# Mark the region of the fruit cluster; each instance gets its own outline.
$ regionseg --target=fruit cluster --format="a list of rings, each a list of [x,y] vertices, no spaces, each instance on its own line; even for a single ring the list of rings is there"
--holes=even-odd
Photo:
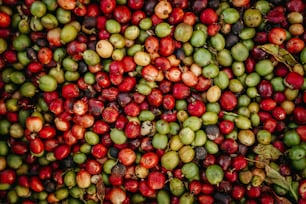
[[[0,203],[63,203],[74,204],[83,203],[126,204],[130,203],[187,204],[197,203],[201,204],[306,203],[306,50],[305,45],[306,37],[305,24],[306,4],[301,0],[210,0],[24,0],[1,0],[0,5]]]

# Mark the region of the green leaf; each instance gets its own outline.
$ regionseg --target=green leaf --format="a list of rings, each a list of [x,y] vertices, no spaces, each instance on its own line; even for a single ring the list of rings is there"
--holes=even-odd
[[[280,173],[268,165],[265,165],[265,170],[267,178],[267,180],[273,183],[274,184],[278,185],[283,188],[291,192],[292,195],[296,201],[298,200],[298,196],[292,187],[291,182],[292,184],[292,178],[290,177],[286,177],[288,178],[283,177]]]
[[[294,57],[285,49],[281,48],[277,45],[271,44],[264,44],[266,45],[257,46],[261,49],[269,54],[273,55],[274,58],[278,61],[285,64],[290,70],[291,71],[292,71],[292,67],[296,65],[298,63]]]
[[[265,160],[277,160],[282,154],[277,148],[270,144],[267,145],[259,144],[258,145],[254,147],[253,151]]]
[[[286,178],[285,176],[286,181],[291,184],[292,184],[292,177],[291,176],[287,176]]]
[[[269,181],[282,187],[287,190],[290,190],[290,183],[288,183],[288,181],[277,171],[268,165],[265,165],[266,176],[268,177]]]

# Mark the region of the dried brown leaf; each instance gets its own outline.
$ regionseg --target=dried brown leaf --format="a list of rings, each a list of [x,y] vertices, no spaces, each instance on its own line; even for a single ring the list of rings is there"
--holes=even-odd
[[[97,182],[96,184],[97,194],[98,199],[102,202],[100,203],[103,203],[105,196],[105,187],[103,182],[102,177],[100,177]]]
[[[292,202],[286,198],[284,197],[282,197],[278,195],[273,191],[271,192],[273,193],[276,200],[276,203],[279,204],[292,204]]]

